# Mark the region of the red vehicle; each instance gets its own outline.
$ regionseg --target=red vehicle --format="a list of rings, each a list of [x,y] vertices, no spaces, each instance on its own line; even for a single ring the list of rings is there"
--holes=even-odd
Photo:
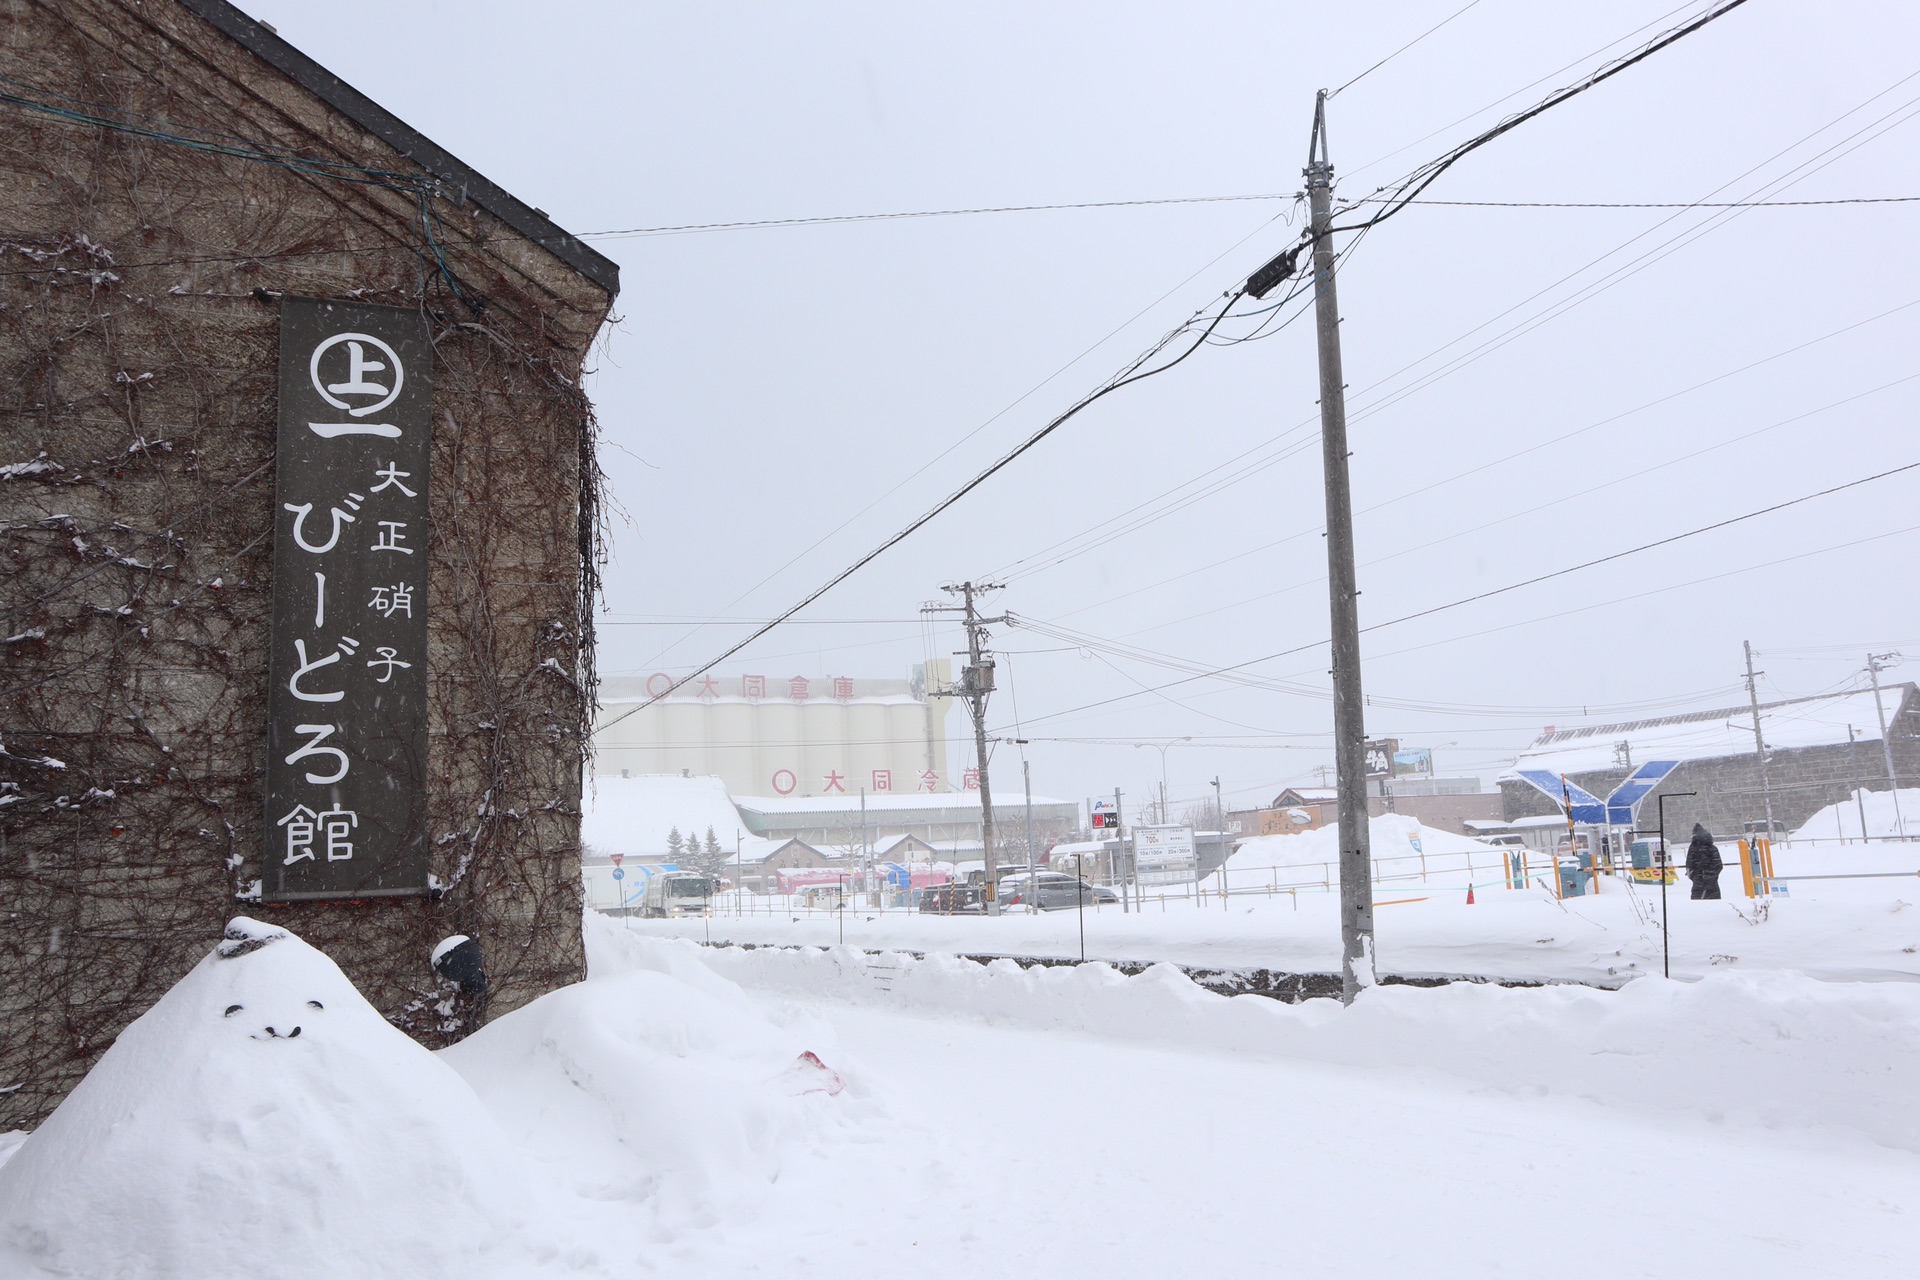
[[[792,895],[808,888],[823,886],[843,887],[850,878],[846,872],[833,868],[796,868],[775,870],[777,893]]]

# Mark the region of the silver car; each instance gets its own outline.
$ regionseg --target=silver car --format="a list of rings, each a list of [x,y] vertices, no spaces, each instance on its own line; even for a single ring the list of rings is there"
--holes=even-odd
[[[1001,901],[1005,904],[1023,903],[1036,910],[1050,910],[1074,908],[1082,904],[1093,905],[1118,904],[1119,898],[1115,891],[1104,886],[1092,885],[1071,875],[1053,872],[1042,872],[1030,877],[1024,873],[1003,879],[999,887]]]

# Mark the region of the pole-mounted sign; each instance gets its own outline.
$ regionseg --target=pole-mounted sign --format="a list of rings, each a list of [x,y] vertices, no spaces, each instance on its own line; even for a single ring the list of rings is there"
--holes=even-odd
[[[266,832],[262,897],[268,901],[417,894],[427,890],[427,553],[432,364],[426,321],[416,310],[290,298],[282,300],[266,785]]]
[[[1382,739],[1378,740],[1367,740],[1364,744],[1365,776],[1369,779],[1393,777],[1395,770],[1395,757],[1399,749],[1399,739]]]

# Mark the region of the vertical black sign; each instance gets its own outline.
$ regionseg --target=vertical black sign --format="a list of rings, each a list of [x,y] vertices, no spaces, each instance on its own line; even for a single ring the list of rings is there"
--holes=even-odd
[[[263,898],[268,901],[409,894],[426,891],[428,477],[431,412],[431,351],[424,317],[407,309],[289,298],[282,301]]]

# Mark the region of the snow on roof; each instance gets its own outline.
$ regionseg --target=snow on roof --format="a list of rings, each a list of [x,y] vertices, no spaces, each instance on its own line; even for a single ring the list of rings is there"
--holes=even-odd
[[[1520,754],[1513,767],[1501,775],[1501,781],[1515,780],[1520,769],[1538,769],[1571,775],[1618,768],[1617,746],[1626,742],[1634,765],[1652,760],[1690,761],[1754,754],[1753,711],[1745,706],[1660,718],[1560,730],[1543,735]],[[1759,711],[1763,735],[1771,751],[1846,743],[1850,724],[1862,743],[1880,739],[1873,691],[1867,690],[1763,704]],[[1914,687],[1910,684],[1883,687],[1883,703],[1889,716],[1897,712]]]
[[[737,832],[745,827],[721,779],[709,776],[688,778],[680,775],[643,775],[629,778],[597,777],[582,799],[581,842],[602,854],[617,852],[634,855],[665,854],[670,831],[677,828],[682,835],[703,837],[711,827],[723,849],[731,850]]]
[[[1510,821],[1488,820],[1464,820],[1463,825],[1474,831],[1481,831],[1493,833],[1547,826],[1566,827],[1566,818],[1564,814],[1529,816]]]

